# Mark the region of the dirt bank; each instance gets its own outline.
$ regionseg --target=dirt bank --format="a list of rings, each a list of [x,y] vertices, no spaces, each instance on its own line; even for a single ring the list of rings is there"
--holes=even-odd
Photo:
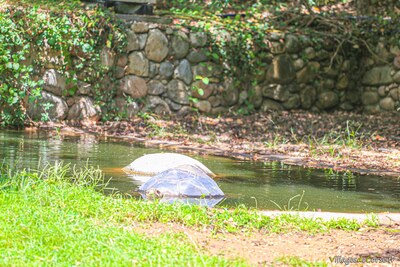
[[[336,230],[325,233],[318,233],[314,234],[303,232],[273,233],[260,231],[252,233],[222,233],[214,234],[208,229],[197,230],[174,223],[166,224],[157,223],[151,224],[145,224],[133,225],[134,231],[148,235],[149,237],[167,233],[182,234],[201,251],[205,251],[213,255],[218,255],[230,258],[241,258],[255,266],[315,266],[308,264],[302,264],[301,260],[310,263],[324,262],[328,266],[400,266],[400,251],[399,247],[400,233],[400,225],[387,229],[361,229],[355,232]],[[355,264],[346,265],[345,261],[355,260],[362,261]],[[289,265],[289,260],[296,261]]]
[[[305,166],[316,168],[330,168],[337,171],[344,171],[400,177],[400,116],[396,113],[392,114],[370,115],[340,112],[316,114],[304,112],[281,112],[279,113],[257,114],[248,116],[234,115],[219,117],[211,117],[195,114],[180,118],[176,117],[164,118],[153,115],[139,116],[130,122],[78,123],[70,122],[61,124],[47,123],[32,124],[27,130],[42,129],[57,130],[57,134],[76,134],[80,135],[84,133],[94,134],[108,138],[123,138],[130,142],[136,142],[149,146],[154,146],[181,152],[189,152],[263,161],[268,160],[280,161],[289,164]]]

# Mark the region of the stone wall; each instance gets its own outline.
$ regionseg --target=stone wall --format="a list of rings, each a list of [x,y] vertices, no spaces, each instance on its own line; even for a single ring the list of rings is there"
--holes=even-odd
[[[223,77],[223,68],[210,60],[207,54],[210,38],[206,33],[190,32],[189,30],[168,25],[142,22],[128,23],[128,42],[124,53],[116,54],[105,47],[100,53],[101,63],[106,70],[107,75],[97,78],[91,71],[90,67],[85,68],[75,78],[73,83],[68,83],[67,77],[53,64],[56,59],[50,57],[48,65],[40,72],[44,81],[44,89],[41,100],[28,104],[27,112],[31,118],[39,120],[45,111],[50,120],[64,120],[99,119],[109,113],[114,112],[124,118],[131,118],[141,111],[149,111],[161,114],[176,113],[182,116],[194,108],[203,113],[220,114],[246,106],[251,106],[257,111],[302,109],[314,111],[334,110],[363,111],[370,112],[397,111],[400,106],[400,48],[386,45],[383,39],[375,49],[375,57],[357,48],[348,48],[347,56],[337,51],[337,42],[328,41],[323,45],[316,45],[307,36],[279,33],[270,33],[265,41],[269,47],[260,53],[260,59],[265,66],[256,73],[243,74],[242,83],[235,83],[231,77]],[[110,96],[103,104],[95,97],[98,93]],[[72,87],[76,88],[73,94],[65,93]],[[200,78],[207,77],[209,82],[204,83]]]

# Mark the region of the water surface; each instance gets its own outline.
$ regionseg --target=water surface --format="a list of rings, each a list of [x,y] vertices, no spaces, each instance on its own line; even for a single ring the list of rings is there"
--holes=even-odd
[[[261,209],[286,209],[290,208],[299,209],[345,212],[400,212],[400,180],[392,177],[384,177],[361,175],[350,175],[281,164],[276,162],[269,162],[265,163],[234,160],[221,157],[189,155],[199,160],[219,176],[215,180],[225,193],[227,198],[218,205],[231,207],[243,204]],[[100,167],[105,173],[107,177],[112,177],[109,187],[115,188],[122,193],[137,195],[136,190],[141,181],[132,180],[132,176],[124,173],[121,168],[129,164],[136,158],[149,153],[161,152],[161,149],[146,148],[126,142],[105,139],[101,140],[91,135],[84,135],[73,137],[50,136],[44,133],[31,133],[19,131],[8,131],[2,130],[0,134],[0,158],[7,163],[22,168],[37,168],[39,162],[46,163],[62,162],[80,165],[88,163]]]

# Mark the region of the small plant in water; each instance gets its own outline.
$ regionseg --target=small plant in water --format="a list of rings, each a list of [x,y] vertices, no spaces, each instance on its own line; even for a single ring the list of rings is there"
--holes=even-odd
[[[270,200],[270,201],[277,206],[280,210],[285,211],[307,211],[309,206],[307,202],[305,202],[303,203],[307,206],[303,209],[301,209],[302,201],[305,193],[304,189],[301,195],[299,194],[294,196],[289,199],[287,205],[282,206],[275,202],[276,201]],[[299,198],[300,196],[300,198],[297,204],[297,208],[294,204],[292,207],[292,201],[297,198]]]

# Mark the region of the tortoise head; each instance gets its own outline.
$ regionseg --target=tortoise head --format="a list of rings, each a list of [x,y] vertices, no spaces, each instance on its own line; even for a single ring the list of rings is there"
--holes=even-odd
[[[146,191],[146,198],[149,199],[154,199],[163,198],[164,194],[159,190],[154,188],[152,188]]]

